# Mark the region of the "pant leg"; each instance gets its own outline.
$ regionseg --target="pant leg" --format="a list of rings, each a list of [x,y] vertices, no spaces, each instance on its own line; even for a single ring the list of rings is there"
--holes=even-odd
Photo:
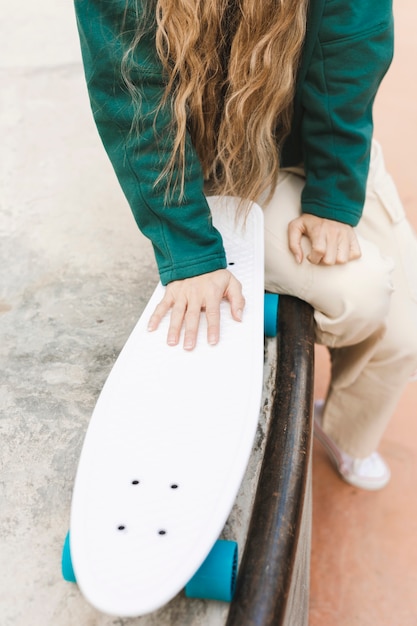
[[[337,441],[346,452],[358,457],[365,457],[377,448],[394,410],[411,375],[417,366],[417,240],[407,219],[395,186],[385,169],[381,148],[374,142],[364,213],[357,230],[360,235],[373,243],[394,261],[392,276],[394,289],[391,299],[384,335],[377,344],[368,361],[362,364],[356,362],[356,346],[331,350],[332,364],[332,376],[323,419],[326,432]]]
[[[266,289],[297,296],[309,302],[315,308],[316,340],[328,346],[332,355],[332,375],[324,416],[324,428],[346,452],[358,457],[366,456],[375,449],[413,368],[417,365],[417,331],[408,288],[403,264],[398,270],[398,249],[404,250],[404,230],[407,234],[407,248],[416,253],[413,236],[405,218],[401,218],[402,229],[395,229],[380,196],[384,195],[386,203],[393,204],[380,184],[378,194],[374,190],[375,180],[386,180],[377,151],[374,155],[372,170],[379,169],[379,175],[371,173],[364,218],[358,231],[363,257],[346,265],[329,267],[312,265],[305,259],[300,266],[296,263],[288,249],[287,236],[288,222],[299,214],[303,178],[284,172],[271,202],[265,207]],[[303,238],[304,253],[308,253],[309,241]],[[404,307],[410,311],[405,320],[403,314]]]

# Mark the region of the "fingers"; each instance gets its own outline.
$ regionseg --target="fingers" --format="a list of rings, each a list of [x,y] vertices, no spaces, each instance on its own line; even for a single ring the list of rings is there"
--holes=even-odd
[[[181,331],[183,323],[187,310],[186,305],[186,300],[175,303],[171,310],[170,322],[167,337],[167,341],[168,345],[173,346],[177,345],[179,343]],[[190,343],[189,339],[187,343]]]
[[[210,345],[215,345],[218,343],[220,334],[220,304],[224,295],[224,287],[204,278],[196,277],[190,290],[187,294],[185,308],[182,312],[182,321],[180,315],[176,316],[173,321],[171,318],[170,329],[174,324],[178,343],[182,325],[184,324],[184,340],[183,347],[187,350],[192,350],[196,345],[201,314],[201,310],[205,310],[207,322],[207,340]]]
[[[360,248],[354,229],[346,224],[308,214],[304,214],[289,224],[288,231],[289,246],[297,261],[301,263],[302,257],[301,239],[304,235],[309,241],[311,248],[307,255],[308,261],[313,264],[320,264],[330,266],[338,264],[344,264],[360,257],[361,253]]]
[[[291,222],[288,227],[288,242],[290,250],[294,256],[296,262],[300,264],[303,259],[303,251],[301,245],[302,236],[305,234],[305,226],[303,222],[299,217]]]
[[[174,346],[180,342],[181,331],[184,325],[185,329],[184,336],[184,348],[190,350],[194,348],[198,330],[201,309],[201,305],[197,302],[188,301],[185,297],[172,295],[168,285],[165,297],[157,306],[148,323],[148,331],[155,331],[166,314],[171,310],[170,321],[167,336],[167,345]]]
[[[162,301],[158,304],[150,318],[148,324],[147,329],[151,332],[157,329],[160,323],[165,316],[173,305],[173,301],[170,297],[167,291]]]
[[[330,266],[341,264],[345,264],[360,257],[361,253],[358,241],[354,232],[350,226],[342,224],[340,230],[336,222],[337,227],[321,233],[319,238],[311,240],[311,251],[307,258],[312,264],[320,264]]]
[[[220,301],[216,302],[213,302],[207,305],[206,309],[207,329],[207,340],[210,345],[215,345],[218,343],[220,335]]]
[[[354,232],[352,228],[353,233],[353,237],[350,242],[349,253],[349,260],[353,260],[358,259],[362,256],[362,254],[359,242],[356,236],[355,230]]]
[[[242,321],[243,312],[245,305],[245,299],[242,293],[241,283],[232,277],[227,291],[226,296],[230,304],[232,316],[235,321]]]
[[[214,345],[218,343],[220,335],[220,303],[225,297],[229,300],[233,318],[239,322],[242,317],[242,313],[245,302],[242,293],[241,285],[228,270],[217,270],[219,271],[171,283],[167,286],[164,298],[157,306],[148,323],[148,330],[152,331],[157,329],[163,317],[171,310],[167,341],[169,345],[174,346],[179,343],[183,326],[184,328],[184,349],[191,350],[195,347],[197,340],[201,311],[205,310],[207,322],[207,340],[210,345]]]
[[[210,345],[217,345],[220,335],[220,303],[225,297],[229,302],[232,316],[235,321],[241,321],[245,304],[245,300],[242,293],[242,287],[239,281],[233,275],[229,274],[226,290],[223,285],[219,285],[218,289],[208,293],[206,297],[206,302],[207,336],[207,340]]]

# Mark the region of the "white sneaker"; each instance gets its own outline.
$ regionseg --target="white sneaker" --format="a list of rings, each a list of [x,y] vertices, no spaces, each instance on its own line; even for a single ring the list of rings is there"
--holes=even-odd
[[[319,400],[314,403],[314,433],[316,437],[325,448],[335,465],[337,470],[345,481],[357,487],[368,490],[376,490],[381,489],[386,486],[390,479],[391,475],[390,469],[380,455],[376,452],[363,459],[352,457],[340,449],[336,444],[324,431],[322,427],[322,416],[324,405],[324,400]]]

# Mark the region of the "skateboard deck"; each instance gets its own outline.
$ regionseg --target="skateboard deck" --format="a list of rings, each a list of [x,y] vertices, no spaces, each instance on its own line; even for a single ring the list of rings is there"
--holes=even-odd
[[[260,208],[254,204],[244,225],[235,223],[237,199],[209,197],[214,225],[222,234],[230,271],[242,282],[246,303],[242,323],[232,320],[228,302],[222,302],[220,343],[215,347],[207,345],[205,317],[202,313],[197,346],[192,352],[184,351],[182,344],[170,348],[166,343],[169,315],[155,332],[147,332],[148,319],[163,295],[163,286],[158,286],[114,365],[98,399],[85,437],[74,486],[70,524],[70,548],[72,565],[79,588],[88,601],[100,611],[122,617],[139,616],[156,610],[174,597],[197,571],[220,535],[234,503],[250,456],[259,416],[263,374],[263,303],[264,293],[263,216]]]

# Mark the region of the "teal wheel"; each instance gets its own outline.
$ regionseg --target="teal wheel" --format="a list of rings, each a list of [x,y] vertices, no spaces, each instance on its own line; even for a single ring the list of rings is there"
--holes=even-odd
[[[76,579],[72,564],[70,549],[70,533],[68,532],[65,540],[62,552],[62,573],[63,577],[66,581],[75,583]]]
[[[278,310],[279,298],[278,294],[269,293],[265,293],[264,298],[264,332],[267,337],[272,337],[276,336],[277,332],[278,316]]]
[[[233,597],[236,585],[238,554],[238,546],[236,542],[230,541],[218,540],[215,544],[208,556],[199,569],[186,586],[185,591],[187,597],[192,598],[200,598],[230,602]]]

